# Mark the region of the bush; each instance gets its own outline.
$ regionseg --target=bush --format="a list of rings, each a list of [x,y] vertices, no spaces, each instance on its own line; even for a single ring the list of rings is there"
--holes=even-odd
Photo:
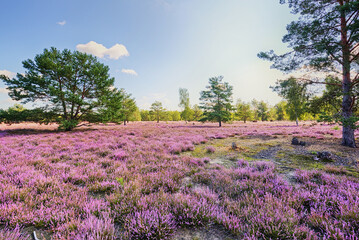
[[[212,146],[207,146],[206,149],[207,153],[214,153],[216,149]]]
[[[175,227],[175,223],[174,223],[172,214],[161,213],[158,209],[154,209],[150,210],[138,211],[128,217],[125,223],[125,228],[130,239],[166,239],[170,237],[174,231]]]
[[[79,124],[79,121],[77,120],[71,119],[69,120],[62,120],[60,121],[59,130],[71,131],[73,129]]]

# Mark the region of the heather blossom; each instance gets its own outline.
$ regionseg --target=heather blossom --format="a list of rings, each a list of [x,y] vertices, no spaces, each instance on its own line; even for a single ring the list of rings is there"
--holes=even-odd
[[[30,226],[47,233],[54,239],[169,239],[177,234],[178,229],[220,226],[232,239],[356,239],[359,234],[359,179],[345,175],[345,171],[330,166],[321,171],[296,170],[292,183],[278,173],[275,164],[269,161],[256,161],[236,160],[230,168],[213,163],[210,157],[197,158],[181,153],[194,150],[196,145],[205,143],[213,139],[237,136],[268,136],[285,135],[331,139],[340,138],[340,132],[327,125],[303,126],[291,126],[280,123],[247,124],[245,128],[239,124],[228,125],[220,129],[212,128],[213,124],[180,127],[178,123],[168,124],[160,123],[154,127],[151,123],[137,123],[124,126],[96,126],[96,130],[81,129],[73,132],[42,132],[35,134],[17,134],[10,131],[0,137],[0,239],[31,239],[23,229]],[[214,146],[207,146],[206,151],[215,152]]]

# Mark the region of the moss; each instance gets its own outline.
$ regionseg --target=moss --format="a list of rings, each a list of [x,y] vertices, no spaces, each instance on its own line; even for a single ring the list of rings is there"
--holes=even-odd
[[[254,146],[265,147],[274,147],[279,145],[281,144],[277,141],[268,141],[266,142],[261,142],[254,145]]]
[[[276,160],[281,163],[281,167],[287,167],[293,169],[323,169],[325,165],[321,162],[316,161],[314,160],[312,155],[301,154],[297,154],[293,152],[280,150],[276,156]]]
[[[265,147],[259,146],[261,147],[253,147],[249,148],[246,152],[247,155],[255,155],[262,151],[269,149],[267,148],[269,147]]]
[[[236,165],[236,162],[232,161],[222,157],[217,157],[219,158],[214,158],[209,162],[212,164],[218,164],[228,168],[233,167]]]
[[[52,158],[51,161],[51,163],[57,163],[61,161],[59,158]]]
[[[109,151],[100,151],[96,153],[99,157],[103,157],[103,158],[109,155],[110,154],[112,153]]]
[[[199,170],[198,168],[191,168],[191,170],[185,175],[190,176],[191,176],[200,171]]]
[[[206,151],[205,146],[201,145],[203,146],[196,146],[194,150],[190,152],[189,151],[189,155],[192,155],[194,157],[201,158],[206,156]]]
[[[359,171],[356,169],[350,167],[346,167],[346,174],[349,176],[356,177],[354,178],[359,178]]]
[[[277,152],[276,158],[281,159],[286,159],[294,162],[301,161],[313,161],[313,156],[304,154],[298,154],[293,152],[285,151],[282,150]]]
[[[75,162],[73,165],[77,167],[80,166],[85,166],[88,164],[84,162]]]
[[[276,154],[276,158],[281,159],[285,158],[286,156],[285,152],[281,151],[278,151],[277,156]]]
[[[327,165],[322,169],[326,172],[331,174],[340,175],[346,175],[347,171],[344,167],[339,167],[332,165]]]
[[[334,154],[340,157],[347,157],[348,155],[347,154],[342,152],[337,151],[335,152],[331,152]]]

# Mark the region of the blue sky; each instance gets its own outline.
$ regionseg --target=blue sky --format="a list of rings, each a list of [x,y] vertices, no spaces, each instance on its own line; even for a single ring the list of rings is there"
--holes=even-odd
[[[247,101],[254,99],[264,100],[273,105],[281,100],[269,87],[278,79],[283,78],[282,74],[276,70],[270,69],[270,63],[257,58],[257,52],[273,49],[280,52],[288,50],[281,40],[286,31],[285,27],[294,18],[287,5],[280,5],[278,0],[258,0],[254,1],[236,0],[66,0],[17,0],[15,1],[1,1],[0,27],[2,31],[0,42],[0,73],[23,73],[22,61],[29,58],[33,59],[36,54],[42,53],[44,48],[54,47],[61,49],[81,50],[97,55],[103,63],[110,67],[111,76],[115,77],[115,86],[125,89],[135,97],[140,108],[148,108],[153,101],[160,100],[167,109],[178,109],[178,91],[180,87],[189,89],[191,104],[199,103],[199,92],[204,89],[210,77],[223,75],[225,81],[234,87],[234,100],[241,99]],[[7,108],[15,103],[8,98],[4,83],[0,83],[0,108]]]

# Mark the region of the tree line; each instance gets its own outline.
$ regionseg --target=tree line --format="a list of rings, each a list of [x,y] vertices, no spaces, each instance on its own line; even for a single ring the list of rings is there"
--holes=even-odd
[[[209,85],[206,90],[201,92],[201,104],[190,105],[190,98],[188,89],[184,88],[179,88],[179,106],[182,111],[165,109],[160,101],[155,101],[148,110],[140,109],[137,106],[134,98],[123,89],[119,90],[112,89],[112,93],[117,93],[108,98],[105,103],[108,109],[100,108],[98,113],[85,114],[75,122],[71,129],[78,125],[78,121],[99,122],[105,123],[107,122],[122,123],[125,125],[130,121],[178,121],[193,122],[198,121],[203,122],[210,121],[219,123],[219,127],[224,122],[242,121],[245,123],[249,121],[277,121],[290,120],[298,122],[300,120],[319,120],[323,118],[323,114],[336,114],[340,108],[340,89],[336,88],[331,85],[326,85],[326,89],[322,93],[322,95],[315,95],[309,91],[308,84],[302,84],[292,77],[285,80],[280,80],[271,88],[285,99],[273,106],[262,100],[260,101],[254,99],[248,102],[243,101],[239,99],[234,103],[231,98],[233,88],[227,83],[223,83],[223,76],[215,77],[209,79]],[[44,123],[58,122],[65,125],[59,127],[66,130],[66,126],[60,113],[55,111],[46,111],[46,108],[41,107],[32,109],[27,109],[18,103],[6,110],[0,109],[0,122],[9,123],[31,122]],[[336,80],[328,76],[327,81],[334,81]]]

